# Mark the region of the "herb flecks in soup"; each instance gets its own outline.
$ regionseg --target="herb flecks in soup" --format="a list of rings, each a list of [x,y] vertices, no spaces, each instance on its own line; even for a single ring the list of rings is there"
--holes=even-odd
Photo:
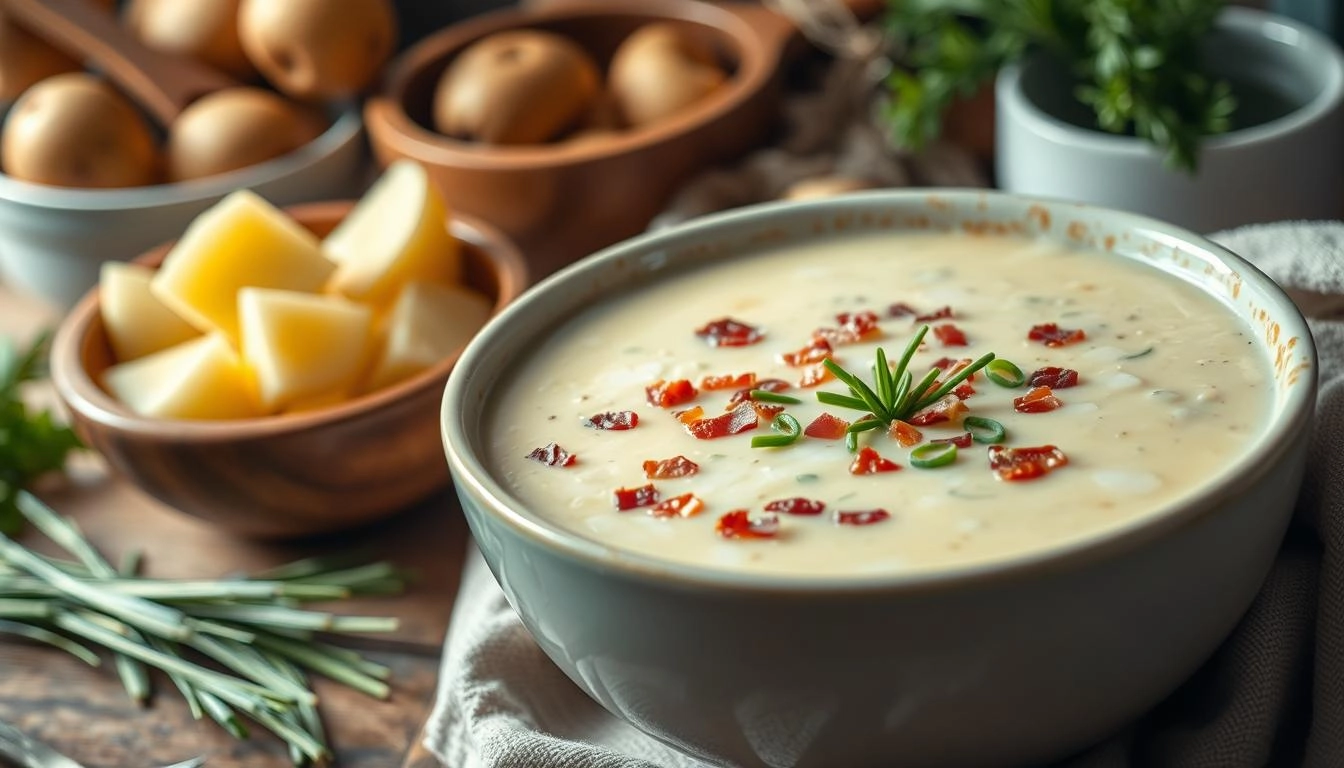
[[[678,273],[588,309],[566,323],[511,374],[492,413],[490,455],[499,480],[529,508],[571,530],[623,550],[719,569],[822,576],[914,572],[1009,558],[1066,544],[1157,513],[1200,488],[1249,449],[1269,410],[1270,367],[1235,316],[1197,289],[1140,263],[1042,241],[978,236],[877,234],[778,249]]]

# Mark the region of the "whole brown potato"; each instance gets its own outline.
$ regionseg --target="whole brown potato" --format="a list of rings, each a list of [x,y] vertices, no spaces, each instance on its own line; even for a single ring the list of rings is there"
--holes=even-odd
[[[312,140],[322,131],[322,125],[312,113],[267,90],[250,87],[240,87],[222,90],[198,99],[185,109],[171,127],[166,148],[169,181],[181,181],[209,176],[246,167],[290,153]]]
[[[56,186],[100,188],[132,187],[154,183],[158,174],[158,157],[150,127],[126,98],[102,81],[86,73],[66,73],[47,78],[26,90],[11,109],[0,136],[0,159],[4,172],[17,179]]]
[[[244,51],[255,67],[280,91],[300,99],[344,98],[358,94],[371,83],[395,47],[396,29],[395,16],[389,0],[242,0],[239,10],[238,31]]]
[[[614,54],[608,73],[609,86],[625,119],[633,126],[641,126],[664,118],[698,101],[720,86],[726,78],[707,43],[674,24],[666,23],[651,23],[640,27],[625,39]]]
[[[238,13],[240,0],[130,0],[123,12],[124,22],[136,37],[148,47],[197,59],[243,79],[251,78],[256,72],[243,51],[238,34]]]
[[[593,59],[575,43],[560,35],[534,30],[514,30],[486,36],[461,52],[442,75],[434,96],[433,113],[435,129],[448,136],[497,144],[523,144],[549,141],[577,123],[587,114],[598,95],[600,75]]]

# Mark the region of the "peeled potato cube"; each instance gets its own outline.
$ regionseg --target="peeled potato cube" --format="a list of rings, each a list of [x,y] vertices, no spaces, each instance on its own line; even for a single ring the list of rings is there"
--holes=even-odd
[[[322,247],[327,256],[338,264],[327,291],[380,307],[390,306],[405,283],[412,281],[458,282],[461,270],[459,245],[448,231],[446,206],[422,166],[408,159],[393,162],[351,211],[323,241]]]
[[[373,314],[369,307],[336,297],[291,291],[248,287],[239,291],[238,298],[243,358],[255,373],[260,398],[264,407],[273,411],[283,409],[291,404],[318,399],[325,400],[332,394],[345,396],[352,390],[366,363],[372,334]]]
[[[274,206],[250,191],[242,190],[232,193],[195,219],[166,257],[150,286],[165,304],[202,330],[222,332],[236,346],[239,342],[237,291],[248,286],[318,292],[336,267],[322,252],[318,238]]]
[[[248,372],[227,340],[218,334],[209,334],[107,369],[102,376],[103,386],[136,414],[149,417],[177,419],[225,419],[254,417],[262,414],[254,396]]]
[[[153,270],[141,265],[115,261],[103,262],[100,270],[99,303],[102,321],[117,362],[127,362],[171,347],[200,335],[200,331],[171,310],[154,295],[150,288]]]
[[[370,390],[383,388],[409,377],[458,352],[484,324],[490,315],[492,304],[487,297],[462,286],[416,282],[407,284],[386,318],[383,328],[383,343],[366,388]]]

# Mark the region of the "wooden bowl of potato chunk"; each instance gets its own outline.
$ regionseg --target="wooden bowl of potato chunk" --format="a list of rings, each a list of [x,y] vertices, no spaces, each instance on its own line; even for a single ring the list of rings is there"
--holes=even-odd
[[[200,362],[213,357],[202,348],[229,347],[216,332],[183,341],[174,338],[171,320],[139,321],[156,330],[158,346],[177,344],[166,351],[129,350],[125,338],[112,343],[102,301],[126,303],[123,290],[105,284],[85,297],[62,322],[52,346],[52,378],[79,434],[117,470],[157,500],[237,534],[261,538],[294,538],[345,529],[389,516],[445,487],[449,480],[439,435],[437,413],[446,378],[473,329],[459,330],[443,356],[419,371],[372,384],[375,375],[366,370],[337,395],[306,393],[293,384],[323,367],[312,361],[243,363],[251,405],[241,404],[227,365]],[[512,243],[490,226],[453,213],[447,223],[460,260],[460,286],[488,298],[488,315],[495,314],[527,286],[526,264]],[[246,343],[252,353],[269,344],[283,356],[311,352],[284,348],[310,333],[312,346],[328,345],[327,357],[342,357],[341,346],[304,327],[312,317],[286,309],[308,299],[267,302],[284,293],[260,291],[253,297],[262,308],[239,320],[238,360]],[[302,205],[283,209],[302,228],[323,239],[356,207],[353,200]],[[368,313],[367,360],[389,355],[392,316],[399,311],[389,299]],[[249,331],[249,318],[259,311],[268,317],[292,317],[288,343],[282,333]],[[133,262],[164,276],[159,268],[177,243],[168,243],[146,253]],[[181,378],[186,368],[205,392],[173,392],[161,380]],[[142,356],[121,365],[115,350]],[[360,343],[352,336],[344,346]]]

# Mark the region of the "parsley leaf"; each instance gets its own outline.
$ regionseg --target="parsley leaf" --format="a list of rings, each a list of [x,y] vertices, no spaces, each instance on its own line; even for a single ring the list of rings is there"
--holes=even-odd
[[[73,431],[57,423],[49,411],[31,412],[21,398],[23,384],[44,377],[48,337],[42,334],[26,350],[19,350],[9,338],[0,338],[0,533],[17,533],[23,519],[16,506],[17,494],[40,475],[62,468],[69,453],[81,445]]]

